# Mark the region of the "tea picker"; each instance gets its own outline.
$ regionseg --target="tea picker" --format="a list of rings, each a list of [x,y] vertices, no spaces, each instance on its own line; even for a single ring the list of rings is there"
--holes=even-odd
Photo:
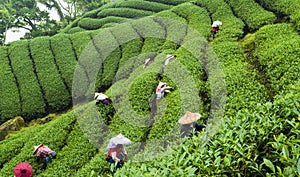
[[[178,123],[182,125],[181,128],[180,133],[181,131],[181,137],[183,138],[188,136],[195,130],[196,133],[201,131],[206,127],[203,125],[195,122],[199,119],[200,119],[201,115],[197,113],[192,113],[188,111],[187,111],[184,116],[181,117],[178,121]]]
[[[104,95],[106,94],[96,92],[94,96],[94,100],[96,100],[96,105],[100,104],[98,103],[103,103],[103,104],[107,105],[113,102],[112,101],[108,96]]]
[[[42,144],[41,144],[37,146],[34,146],[34,149],[33,154],[36,155],[36,160],[38,161],[42,160],[43,162],[43,168],[46,169],[46,168],[48,164],[48,163],[52,161],[52,157],[54,160],[56,157],[56,152],[52,150],[48,147]]]
[[[108,152],[106,156],[106,160],[112,164],[113,164],[117,163],[116,167],[117,169],[122,167],[124,163],[124,162],[128,160],[128,156],[124,146],[125,145],[131,144],[131,141],[123,135],[121,134],[120,134],[115,137],[111,138],[107,147]]]

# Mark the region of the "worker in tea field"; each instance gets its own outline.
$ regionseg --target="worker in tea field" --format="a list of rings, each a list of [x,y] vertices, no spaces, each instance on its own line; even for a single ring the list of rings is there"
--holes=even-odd
[[[95,101],[96,99],[96,105],[100,104],[98,103],[102,103],[106,105],[107,105],[113,102],[112,101],[108,96],[104,95],[106,94],[96,92],[94,98]]]
[[[36,155],[36,160],[38,161],[42,160],[43,162],[43,167],[45,170],[49,162],[51,162],[52,158],[55,159],[56,157],[56,152],[52,150],[48,147],[42,144],[41,144],[37,146],[34,146],[34,149],[33,154]]]
[[[111,138],[107,147],[108,152],[106,156],[106,160],[112,164],[116,164],[116,167],[117,169],[122,167],[124,163],[124,162],[128,160],[128,156],[124,146],[125,145],[131,144],[131,141],[127,138],[125,137],[121,134],[120,134],[115,137]]]
[[[164,64],[165,66],[169,64],[173,59],[176,59],[176,55],[173,55],[170,54],[166,55],[165,63]]]
[[[148,58],[145,60],[144,67],[145,68],[150,65],[150,64],[154,61],[150,59],[152,58]]]
[[[221,24],[222,26],[222,22],[217,20],[218,21],[214,21],[212,25],[211,32],[211,36],[213,39],[215,35],[220,29]]]
[[[200,120],[201,115],[197,113],[192,113],[187,111],[184,116],[179,119],[178,123],[182,125],[181,128],[181,137],[183,138],[189,136],[194,130],[196,133],[202,131],[205,127],[205,126],[196,122],[199,118]]]
[[[158,87],[157,85],[155,99],[152,100],[151,111],[152,115],[155,115],[157,112],[157,105],[160,100],[164,97],[165,93],[167,93],[172,92],[169,89],[173,88],[166,85],[168,84],[165,82],[159,82]]]
[[[170,54],[166,55],[165,61],[163,66],[162,69],[161,74],[160,72],[161,76],[164,72],[165,68],[172,60],[176,59],[177,56],[173,54]]]
[[[156,100],[158,101],[163,98],[165,93],[167,93],[171,92],[169,89],[173,88],[166,85],[168,84],[165,82],[159,82],[159,83],[156,89]]]

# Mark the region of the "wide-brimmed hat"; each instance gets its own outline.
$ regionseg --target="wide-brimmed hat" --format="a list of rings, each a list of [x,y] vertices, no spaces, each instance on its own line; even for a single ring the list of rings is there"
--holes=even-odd
[[[31,177],[32,175],[32,167],[29,163],[25,162],[24,162],[17,164],[14,169],[14,176],[17,177]]]
[[[115,143],[116,144],[122,144],[126,145],[131,144],[131,141],[123,135],[121,134],[120,134],[115,137],[111,138],[111,142]]]
[[[117,136],[110,139],[107,149],[114,148],[119,144],[126,145],[131,144],[131,141],[123,135],[121,134],[117,135]]]
[[[197,121],[199,118],[200,120],[201,115],[198,113],[192,113],[188,111],[187,111],[184,116],[179,119],[178,123],[183,124],[190,124]]]
[[[167,83],[165,82],[159,82],[158,87],[157,85],[157,90],[161,89],[162,87],[167,85]]]
[[[35,154],[39,147],[43,146],[43,144],[41,144],[37,146],[34,146],[34,149],[33,154]]]
[[[214,21],[212,25],[212,27],[218,27],[222,25],[222,22],[217,20],[218,21]]]
[[[94,96],[94,100],[95,99],[100,95],[100,93],[96,92]]]

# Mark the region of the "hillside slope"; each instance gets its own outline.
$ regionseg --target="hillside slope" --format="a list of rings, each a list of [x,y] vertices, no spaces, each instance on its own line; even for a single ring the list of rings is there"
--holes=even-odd
[[[198,0],[193,2],[156,0],[152,1],[138,1],[134,0],[110,4],[91,12],[74,22],[72,28],[68,28],[64,32],[72,33],[15,42],[8,46],[0,48],[1,70],[1,89],[0,111],[1,121],[20,114],[28,120],[54,112],[67,109],[74,105],[72,110],[49,123],[20,133],[0,142],[0,176],[12,176],[14,167],[18,162],[26,161],[32,164],[35,176],[266,176],[300,176],[299,146],[300,96],[300,60],[297,10],[280,6],[281,0],[260,2],[240,0],[236,3],[230,0]],[[126,146],[131,161],[115,173],[105,160],[106,146],[109,139],[120,132],[133,141],[132,145]],[[206,131],[188,139],[180,139],[177,135],[179,128],[177,121],[187,111],[198,112],[203,115],[199,121],[207,125]],[[34,146],[41,143],[46,144],[57,152],[57,158],[51,162],[46,170],[41,170],[41,165],[35,161],[32,151]],[[158,114],[151,118],[150,102],[159,81],[166,81],[173,89],[159,104]],[[92,99],[94,91],[103,91],[113,99],[113,104],[108,106],[100,105],[96,107]],[[211,23],[215,19],[223,22],[222,28],[213,41],[208,42]],[[161,67],[166,54],[176,54],[177,58],[165,68]],[[150,58],[155,61],[145,69],[143,65],[146,58]],[[150,13],[142,16],[150,16],[134,20],[129,20],[146,11]],[[130,14],[126,8],[136,9],[133,16],[123,17]],[[83,26],[87,26],[84,32],[76,32]],[[116,24],[108,28],[110,22],[121,22]]]

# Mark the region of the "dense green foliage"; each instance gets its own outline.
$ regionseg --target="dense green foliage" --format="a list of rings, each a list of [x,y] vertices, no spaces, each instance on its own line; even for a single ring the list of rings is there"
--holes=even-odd
[[[8,119],[16,115],[20,115],[21,113],[20,97],[18,88],[17,83],[11,69],[9,57],[8,59],[7,47],[2,47],[0,50],[0,58],[1,62],[0,78],[2,79],[1,84],[0,90],[1,95],[0,110],[0,122],[3,122]]]
[[[237,0],[225,0],[233,9],[233,10],[237,15],[239,17],[243,20],[250,29],[251,30],[256,30],[263,26],[264,25],[268,24],[272,24],[276,19],[276,17],[273,13],[268,11],[264,9],[257,3],[253,0],[241,0],[235,1]]]
[[[70,96],[66,87],[61,77],[59,69],[54,59],[52,50],[50,44],[50,37],[39,37],[41,38],[36,38],[30,41],[30,46],[29,44],[31,56],[34,63],[35,69],[36,74],[44,96],[47,107],[51,112],[60,111],[58,110],[65,109],[69,104]]]
[[[44,97],[40,86],[38,80],[34,67],[32,59],[30,56],[29,47],[29,42],[26,40],[13,43],[8,49],[9,57],[11,61],[11,66],[14,72],[15,77],[17,82],[20,95],[21,108],[22,112],[21,114],[25,119],[29,120],[34,117],[42,116],[45,112],[46,107]],[[0,100],[5,101],[6,100]]]
[[[299,31],[300,29],[300,1],[298,0],[263,0],[258,3],[260,3],[264,6],[272,10],[283,18],[283,20],[289,20],[295,24],[297,30]],[[287,19],[285,16],[286,14],[288,17]]]
[[[199,0],[188,2],[181,0],[172,1],[166,0],[139,1],[134,0],[109,3],[84,15],[68,27],[65,32],[74,34],[60,34],[53,37],[45,37],[15,42],[6,47],[0,48],[0,70],[1,82],[0,117],[2,121],[17,115],[23,116],[28,120],[44,115],[52,111],[64,110],[71,102],[71,94],[76,100],[88,100],[87,104],[76,105],[73,111],[68,112],[48,123],[22,132],[0,142],[0,176],[13,176],[13,168],[19,162],[26,161],[32,164],[35,176],[220,176],[300,176],[299,144],[300,112],[300,90],[299,73],[300,41],[295,19],[290,18],[292,23],[273,24],[277,17],[268,10],[272,9],[294,17],[298,10],[293,8],[289,9],[278,0],[273,4],[269,1],[242,1],[220,0]],[[116,171],[105,160],[106,146],[109,138],[120,133],[131,139],[133,144],[126,146],[130,160],[124,167]],[[174,145],[169,140],[177,135],[179,128],[178,120],[186,111],[199,112],[202,116],[198,122],[207,125],[206,130]],[[36,162],[32,154],[33,146],[44,143],[57,152],[57,158],[51,162],[46,170],[41,170],[42,164]],[[168,83],[172,88],[157,104],[158,108],[156,115],[151,112],[155,95],[155,88],[160,81]],[[114,102],[110,105],[100,104],[96,106],[91,94],[95,91],[105,92]],[[211,22],[215,20],[221,20],[223,24],[213,40],[209,41]],[[176,54],[177,58],[163,68],[166,54]],[[171,149],[164,155],[159,153],[161,148],[169,145]],[[143,65],[146,58],[150,58],[154,61],[147,68]],[[138,20],[128,20],[141,16],[148,16],[153,14],[152,18],[142,18]],[[214,109],[222,107],[220,120]],[[144,161],[158,157],[155,161]],[[253,34],[246,34],[250,28]],[[105,30],[105,25],[113,25]],[[120,19],[125,22],[117,25]],[[90,112],[96,109],[96,115]],[[225,98],[218,98],[226,93]],[[225,85],[219,84],[223,80]],[[226,105],[221,104],[226,101]]]

